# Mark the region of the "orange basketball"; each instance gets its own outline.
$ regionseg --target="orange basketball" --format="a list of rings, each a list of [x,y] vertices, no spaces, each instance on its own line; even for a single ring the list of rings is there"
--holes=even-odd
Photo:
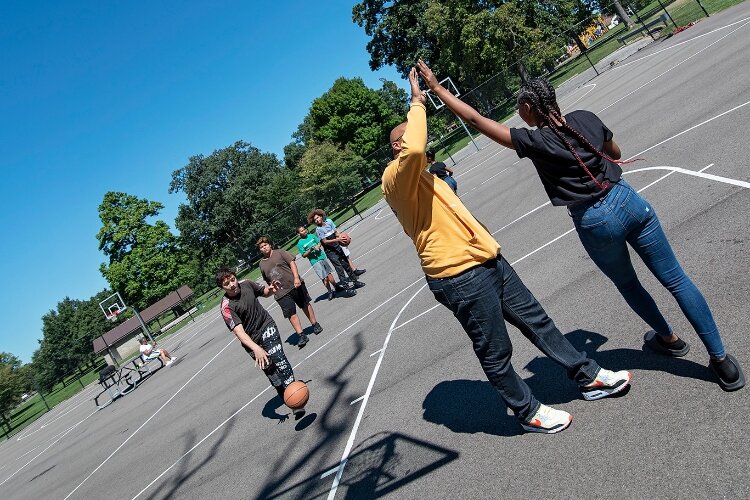
[[[351,237],[346,233],[342,233],[340,234],[341,244],[343,246],[348,246],[351,242]]]
[[[284,392],[284,403],[291,409],[296,409],[303,408],[308,401],[309,397],[309,393],[308,388],[304,382],[300,381],[294,381],[288,386],[286,388]]]

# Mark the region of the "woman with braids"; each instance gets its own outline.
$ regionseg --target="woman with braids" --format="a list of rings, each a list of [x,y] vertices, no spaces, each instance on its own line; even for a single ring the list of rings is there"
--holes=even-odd
[[[621,153],[612,133],[594,113],[581,110],[562,115],[558,106],[554,89],[545,79],[535,78],[523,84],[518,97],[518,113],[524,122],[535,129],[511,128],[483,116],[441,86],[428,66],[420,60],[417,66],[426,84],[453,112],[491,139],[506,147],[514,149],[520,158],[527,157],[531,160],[553,205],[567,207],[583,246],[595,264],[613,282],[628,304],[653,330],[644,335],[646,346],[659,353],[676,357],[686,356],[690,346],[674,333],[651,296],[640,283],[630,260],[626,243],[630,244],[661,284],[670,291],[706,348],[710,357],[709,365],[718,379],[719,384],[726,392],[744,387],[744,376],[739,362],[725,351],[719,332],[707,303],[700,291],[683,271],[673,252],[652,206],[621,178]]]

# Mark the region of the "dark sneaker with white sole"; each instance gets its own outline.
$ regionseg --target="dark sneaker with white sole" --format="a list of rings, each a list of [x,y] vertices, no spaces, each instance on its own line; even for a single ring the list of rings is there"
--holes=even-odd
[[[316,322],[313,326],[313,333],[317,335],[318,334],[319,334],[323,331],[323,327],[318,323]]]

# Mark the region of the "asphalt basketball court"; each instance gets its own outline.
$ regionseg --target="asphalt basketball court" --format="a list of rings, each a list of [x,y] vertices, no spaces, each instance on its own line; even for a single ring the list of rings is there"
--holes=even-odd
[[[323,332],[299,350],[292,329],[272,300],[264,301],[281,328],[285,352],[312,393],[305,418],[296,422],[225,327],[217,310],[209,311],[163,343],[180,360],[155,374],[131,393],[98,412],[92,400],[99,387],[91,385],[0,446],[0,497],[5,498],[390,498],[591,497],[617,498],[750,497],[748,426],[749,391],[723,393],[708,372],[706,352],[669,295],[637,261],[638,273],[675,329],[693,346],[686,358],[668,359],[642,350],[642,335],[648,330],[584,253],[564,208],[551,207],[530,162],[482,137],[479,152],[470,145],[458,154],[455,170],[462,200],[502,244],[502,252],[568,338],[607,368],[633,370],[633,387],[625,396],[586,403],[558,365],[545,358],[513,328],[514,364],[540,401],[567,410],[575,417],[570,429],[556,435],[524,434],[483,375],[461,326],[428,292],[412,245],[383,201],[343,227],[353,238],[351,249],[366,285],[355,297],[325,301],[324,290],[305,260],[301,264]],[[597,112],[613,131],[625,157],[645,158],[625,167],[627,180],[654,204],[680,262],[708,299],[728,349],[750,370],[748,303],[750,296],[750,183],[745,130],[750,116],[750,3],[745,2],[666,40],[652,44],[594,80],[574,79],[557,90],[563,112],[582,107]]]

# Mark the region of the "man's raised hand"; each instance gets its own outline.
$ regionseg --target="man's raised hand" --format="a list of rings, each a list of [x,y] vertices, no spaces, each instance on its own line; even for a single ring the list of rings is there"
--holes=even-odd
[[[419,84],[417,69],[413,66],[409,74],[409,80],[411,88],[411,103],[420,103],[426,105],[426,96],[424,92],[420,89]]]

